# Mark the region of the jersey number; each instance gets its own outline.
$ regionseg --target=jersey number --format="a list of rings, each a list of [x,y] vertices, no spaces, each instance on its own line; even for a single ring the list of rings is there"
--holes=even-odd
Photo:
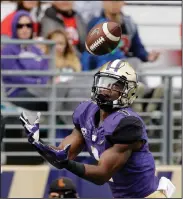
[[[95,147],[91,146],[91,150],[94,157],[98,162],[100,158],[99,155],[98,151]],[[111,182],[114,182],[112,178],[108,180]]]

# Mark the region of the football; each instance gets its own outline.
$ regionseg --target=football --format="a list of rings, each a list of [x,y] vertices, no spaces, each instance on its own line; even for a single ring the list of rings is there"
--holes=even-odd
[[[120,41],[122,32],[120,25],[114,22],[106,22],[98,24],[91,29],[88,34],[85,43],[85,45],[88,52],[94,55],[102,55],[107,54],[113,51],[118,45]]]

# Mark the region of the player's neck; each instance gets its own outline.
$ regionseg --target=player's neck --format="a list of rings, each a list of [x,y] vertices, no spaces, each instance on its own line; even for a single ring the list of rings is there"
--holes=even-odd
[[[106,118],[111,114],[102,110],[100,110],[100,121],[104,121],[105,119]]]

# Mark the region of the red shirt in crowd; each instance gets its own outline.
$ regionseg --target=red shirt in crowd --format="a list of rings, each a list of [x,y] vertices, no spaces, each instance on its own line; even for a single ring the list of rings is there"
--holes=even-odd
[[[79,36],[77,28],[76,20],[75,17],[68,17],[62,16],[65,27],[66,32],[68,33],[68,37],[72,44],[73,45],[78,45],[79,43]]]

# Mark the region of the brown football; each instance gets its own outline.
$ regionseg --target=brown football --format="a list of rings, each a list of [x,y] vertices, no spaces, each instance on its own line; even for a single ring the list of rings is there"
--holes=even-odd
[[[85,45],[88,52],[94,55],[102,55],[107,54],[113,51],[118,45],[120,41],[122,32],[121,29],[120,25],[114,22],[106,22],[98,24],[91,29],[88,34],[85,43]]]

